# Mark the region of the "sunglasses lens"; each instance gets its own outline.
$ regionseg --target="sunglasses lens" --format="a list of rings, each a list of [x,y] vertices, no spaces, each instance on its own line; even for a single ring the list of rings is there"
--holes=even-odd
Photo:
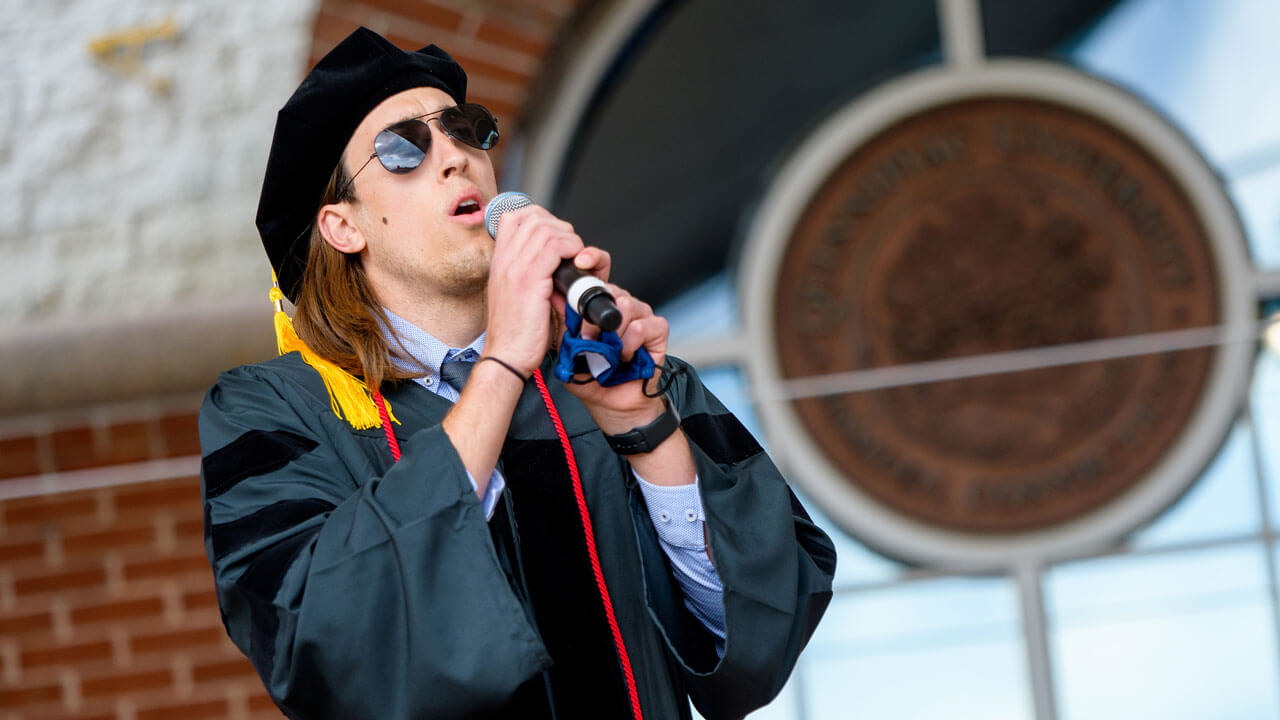
[[[450,136],[472,147],[488,151],[497,144],[499,137],[496,120],[483,105],[468,103],[447,110],[440,115],[441,125]]]
[[[417,129],[427,130],[420,122],[412,121],[408,123],[399,123],[379,133],[375,138],[374,147],[380,162],[391,173],[405,173],[417,168],[423,161],[430,143],[430,132]]]

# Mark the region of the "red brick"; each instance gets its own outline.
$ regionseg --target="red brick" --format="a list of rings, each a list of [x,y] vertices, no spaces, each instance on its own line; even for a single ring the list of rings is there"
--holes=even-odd
[[[525,53],[541,59],[549,48],[549,35],[542,33],[531,33],[519,30],[489,17],[482,22],[477,35],[480,40],[495,45]]]
[[[108,457],[110,463],[118,463],[141,462],[152,457],[150,438],[155,429],[151,422],[131,422],[111,426],[108,430]]]
[[[49,632],[52,627],[52,615],[48,612],[38,612],[6,617],[0,617],[0,636],[6,637],[35,632]]]
[[[251,677],[256,676],[256,672],[248,660],[242,656],[236,659],[204,664],[195,666],[192,671],[192,677],[197,682],[205,682],[218,679],[241,676]]]
[[[479,56],[450,50],[450,53],[458,63],[462,65],[467,72],[469,77],[477,75],[488,76],[494,79],[525,87],[532,81],[531,74],[523,69],[514,68],[486,60]]]
[[[98,452],[95,446],[93,429],[87,427],[78,427],[56,431],[50,434],[53,451],[54,463],[57,470],[73,470],[91,467],[99,463]]]
[[[164,445],[167,457],[178,457],[201,454],[199,441],[197,415],[192,413],[188,414],[166,416],[160,420],[160,428],[164,441]]]
[[[145,422],[130,422],[107,427],[97,433],[90,427],[69,428],[51,433],[50,440],[52,444],[54,464],[57,470],[65,471],[145,461],[151,457],[150,436],[153,431],[152,426]]]
[[[90,697],[164,687],[170,684],[172,680],[171,672],[167,669],[122,673],[116,673],[93,678],[83,679],[81,686],[81,694],[85,697]]]
[[[105,641],[90,642],[29,650],[24,650],[21,654],[21,664],[24,669],[59,664],[73,664],[88,661],[105,659],[110,657],[112,650],[110,643]]]
[[[61,687],[56,684],[47,684],[28,687],[0,687],[0,707],[11,707],[59,700],[61,696]]]
[[[469,95],[468,100],[482,104],[490,110],[498,119],[500,129],[505,128],[506,132],[510,132],[510,128],[518,116],[519,107],[513,103],[479,93],[473,96]]]
[[[218,699],[205,701],[160,705],[138,710],[135,717],[139,720],[171,720],[176,717],[181,719],[226,717],[229,712],[226,701]]]
[[[14,581],[15,592],[19,595],[58,591],[66,589],[105,584],[105,571],[99,567],[24,577],[20,577]]]
[[[5,562],[18,560],[22,560],[41,557],[44,553],[44,542],[32,541],[30,542],[24,542],[5,544],[0,544],[0,562]]]
[[[184,608],[188,610],[208,608],[217,606],[217,600],[215,592],[211,590],[206,591],[188,592],[183,594],[183,602]]]
[[[158,597],[139,598],[122,600],[74,608],[70,612],[72,622],[77,625],[113,621],[118,621],[141,617],[161,615],[164,611],[164,605],[162,599]]]
[[[0,440],[0,478],[17,477],[38,474],[40,470],[40,464],[37,438],[33,436],[24,436]]]
[[[537,23],[551,28],[555,28],[572,14],[576,4],[572,2],[563,2],[559,3],[522,0],[487,0],[484,4],[489,11],[498,13],[507,18],[516,18]]]
[[[137,580],[147,578],[162,577],[187,573],[195,573],[212,574],[207,558],[202,554],[157,559],[137,561],[126,564],[124,568],[124,575],[127,580]]]
[[[98,703],[99,707],[95,707],[91,709],[82,707],[79,712],[68,713],[65,709],[60,708],[54,712],[31,714],[23,714],[24,720],[118,720],[114,707],[101,707],[101,703]]]
[[[312,48],[319,51],[310,59],[309,68],[332,47],[357,28],[361,23],[357,20],[333,14],[322,7],[316,15],[313,27],[313,45],[323,44],[323,48]]]
[[[169,506],[200,509],[202,500],[200,494],[198,478],[183,478],[178,480],[159,483],[150,483],[133,489],[121,490],[115,494],[114,503],[117,510],[123,512]]]
[[[64,552],[75,553],[95,551],[104,551],[111,548],[149,543],[155,541],[155,532],[153,527],[116,527],[108,530],[65,536],[62,544]]]
[[[218,643],[225,634],[223,627],[207,627],[202,628],[135,636],[130,641],[133,652],[138,654],[180,648],[187,648]]]
[[[83,709],[80,712],[70,713],[60,709],[56,714],[42,715],[30,715],[26,716],[27,720],[43,720],[46,718],[60,720],[118,720],[118,716],[114,708],[108,708],[96,707],[91,710]]]
[[[5,521],[7,525],[47,522],[94,514],[95,503],[93,498],[85,494],[77,493],[73,495],[54,495],[8,500],[3,503]]]
[[[196,538],[203,542],[203,530],[204,524],[201,516],[194,519],[180,521],[175,524],[175,528],[176,534],[180,540]]]
[[[400,16],[404,18],[445,30],[456,30],[464,16],[456,10],[421,0],[360,0],[361,5],[386,11]],[[417,49],[426,43],[406,44],[405,49]]]
[[[276,710],[278,713],[278,708],[275,703],[266,692],[265,689],[259,688],[258,691],[248,697],[248,706],[251,711]]]

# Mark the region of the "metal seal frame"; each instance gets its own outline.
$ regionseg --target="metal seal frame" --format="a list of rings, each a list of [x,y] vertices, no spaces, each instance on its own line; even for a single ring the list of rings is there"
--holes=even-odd
[[[1238,341],[1217,345],[1199,405],[1169,452],[1131,490],[1102,507],[1050,528],[990,537],[931,527],[892,511],[850,484],[809,436],[784,392],[771,319],[780,261],[800,214],[828,176],[857,148],[897,122],[934,107],[970,99],[1008,97],[1040,100],[1078,110],[1111,124],[1154,157],[1182,187],[1206,229],[1218,275],[1222,323],[1228,328],[1256,327],[1257,290],[1240,221],[1216,174],[1186,137],[1157,112],[1126,91],[1064,65],[1038,60],[990,60],[981,64],[943,66],[903,75],[861,96],[830,116],[791,152],[760,201],[747,229],[738,285],[747,342],[744,363],[774,457],[841,527],[872,546],[912,563],[958,572],[991,572],[1089,555],[1110,547],[1166,509],[1189,488],[1220,447],[1245,399],[1255,345]]]

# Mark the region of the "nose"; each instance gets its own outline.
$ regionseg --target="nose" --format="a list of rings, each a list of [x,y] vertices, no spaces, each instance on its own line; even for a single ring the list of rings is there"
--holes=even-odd
[[[447,179],[457,172],[465,170],[469,162],[469,158],[463,145],[444,132],[439,122],[431,123],[432,130],[435,134],[433,138],[433,145],[439,149],[438,160],[438,170],[442,179]]]

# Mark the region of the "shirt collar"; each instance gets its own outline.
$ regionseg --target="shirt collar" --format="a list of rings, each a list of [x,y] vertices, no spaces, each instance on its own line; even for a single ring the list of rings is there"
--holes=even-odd
[[[424,370],[428,373],[425,379],[438,376],[442,363],[471,349],[477,359],[483,351],[486,335],[484,331],[465,348],[453,348],[432,335],[389,310],[383,307],[388,323],[381,330],[391,349],[403,349],[413,360],[409,360],[393,356],[393,363],[397,368],[409,372],[419,372]]]

